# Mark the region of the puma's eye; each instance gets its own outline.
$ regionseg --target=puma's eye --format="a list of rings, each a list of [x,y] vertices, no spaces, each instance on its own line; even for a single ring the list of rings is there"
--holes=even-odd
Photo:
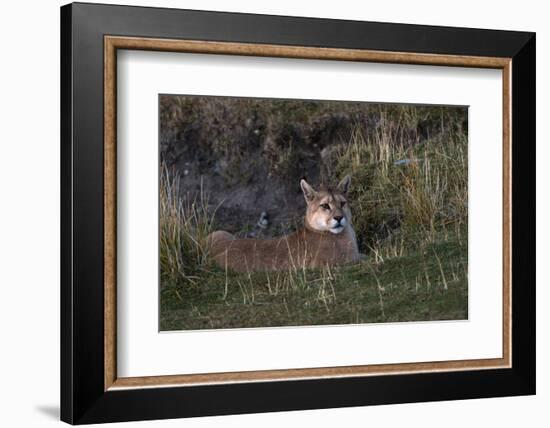
[[[344,207],[346,205],[346,201],[342,201],[341,203],[341,207]]]
[[[325,209],[327,210],[331,209],[330,208],[329,204],[325,203],[323,204],[320,205],[320,206]]]

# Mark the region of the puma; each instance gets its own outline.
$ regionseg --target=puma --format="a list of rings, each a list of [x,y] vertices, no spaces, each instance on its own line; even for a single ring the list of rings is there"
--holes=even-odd
[[[216,231],[210,234],[207,239],[210,254],[220,267],[238,272],[267,271],[276,271],[293,269],[314,268],[337,265],[358,261],[360,257],[355,234],[351,223],[352,217],[347,197],[351,181],[350,176],[346,176],[335,188],[323,186],[316,190],[304,180],[299,181],[307,205],[303,228],[291,234],[282,237],[266,239],[238,238],[225,231]]]

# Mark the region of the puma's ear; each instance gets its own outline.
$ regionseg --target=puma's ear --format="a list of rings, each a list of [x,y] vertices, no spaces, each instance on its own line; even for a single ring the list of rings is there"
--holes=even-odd
[[[350,175],[346,175],[340,182],[338,185],[338,189],[344,194],[347,195],[351,183],[351,179]]]
[[[309,185],[306,181],[306,180],[303,179],[300,181],[300,185],[305,198],[306,202],[309,203],[315,198],[316,192],[313,188],[313,187]]]

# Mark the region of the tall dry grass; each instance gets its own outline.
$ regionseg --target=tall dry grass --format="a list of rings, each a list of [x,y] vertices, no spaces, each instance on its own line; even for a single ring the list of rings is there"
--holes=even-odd
[[[365,126],[357,126],[348,144],[341,145],[338,161],[333,173],[335,177],[351,174],[353,178],[351,193],[354,226],[363,248],[376,249],[387,238],[388,244],[393,245],[391,233],[398,234],[400,240],[405,239],[409,242],[423,239],[432,240],[437,229],[454,223],[459,229],[467,224],[468,192],[467,135],[463,132],[457,132],[459,118],[441,119],[438,131],[433,137],[418,141],[415,137],[421,119],[415,109],[403,108],[398,115],[393,111],[391,124],[382,109],[377,127],[368,133]],[[378,232],[372,228],[377,224]]]
[[[202,272],[209,269],[209,260],[206,238],[213,230],[215,211],[210,211],[208,197],[202,190],[192,198],[181,199],[181,180],[179,175],[162,164],[160,178],[160,263],[161,279],[164,283],[173,284],[181,283],[186,284],[196,284]]]

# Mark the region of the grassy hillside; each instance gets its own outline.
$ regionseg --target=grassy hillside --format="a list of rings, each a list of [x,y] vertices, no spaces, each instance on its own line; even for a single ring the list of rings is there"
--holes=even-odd
[[[421,248],[395,248],[397,256],[384,258],[379,255],[372,255],[358,265],[315,271],[285,272],[273,274],[259,273],[239,275],[213,270],[196,278],[197,283],[192,286],[164,286],[161,295],[161,330],[299,325],[462,319],[467,318],[467,255],[466,248],[454,231]]]
[[[248,125],[254,130],[261,129],[256,143],[246,146],[248,139],[235,137],[231,151],[206,156],[186,155],[186,149],[180,149],[181,158],[171,161],[165,151],[161,175],[161,330],[219,328],[457,319],[467,319],[468,296],[467,275],[467,136],[466,109],[456,108],[372,105],[347,106],[328,104],[301,106],[294,102],[289,105],[264,105],[254,100],[258,108],[242,100],[245,106],[233,107],[233,115],[247,123],[244,116],[253,115],[255,122]],[[273,236],[299,227],[304,207],[291,201],[302,202],[296,178],[305,175],[311,181],[335,182],[348,173],[352,175],[351,204],[353,223],[364,259],[356,265],[318,270],[295,269],[287,272],[238,274],[225,271],[213,265],[206,250],[205,239],[209,232],[221,228],[242,236],[251,234]],[[218,99],[213,107],[203,100],[195,107],[186,99],[185,109],[172,111],[171,120],[164,119],[165,137],[174,146],[188,143],[173,136],[193,134],[188,128],[205,121],[205,113],[220,108]],[[221,161],[226,171],[239,169],[245,149],[254,152],[248,154],[256,163],[271,164],[263,175],[249,183],[245,175],[227,175],[216,167]],[[291,210],[276,200],[253,199],[263,180],[274,195],[283,194],[295,209]],[[276,219],[267,230],[253,230],[262,203],[271,204],[270,216]],[[229,202],[222,196],[240,194],[243,188],[251,201],[221,214]],[[310,143],[319,132],[328,132],[326,123],[338,123],[329,142]],[[284,123],[301,131],[295,131],[294,141],[302,140],[302,144],[288,144]],[[275,159],[266,154],[265,145],[284,145]],[[216,134],[219,128],[234,129],[227,118],[206,132]],[[317,160],[305,169],[299,157]],[[170,100],[161,112],[171,111]],[[272,124],[263,128],[257,126],[262,121]],[[238,131],[245,136],[249,133],[243,128]]]

